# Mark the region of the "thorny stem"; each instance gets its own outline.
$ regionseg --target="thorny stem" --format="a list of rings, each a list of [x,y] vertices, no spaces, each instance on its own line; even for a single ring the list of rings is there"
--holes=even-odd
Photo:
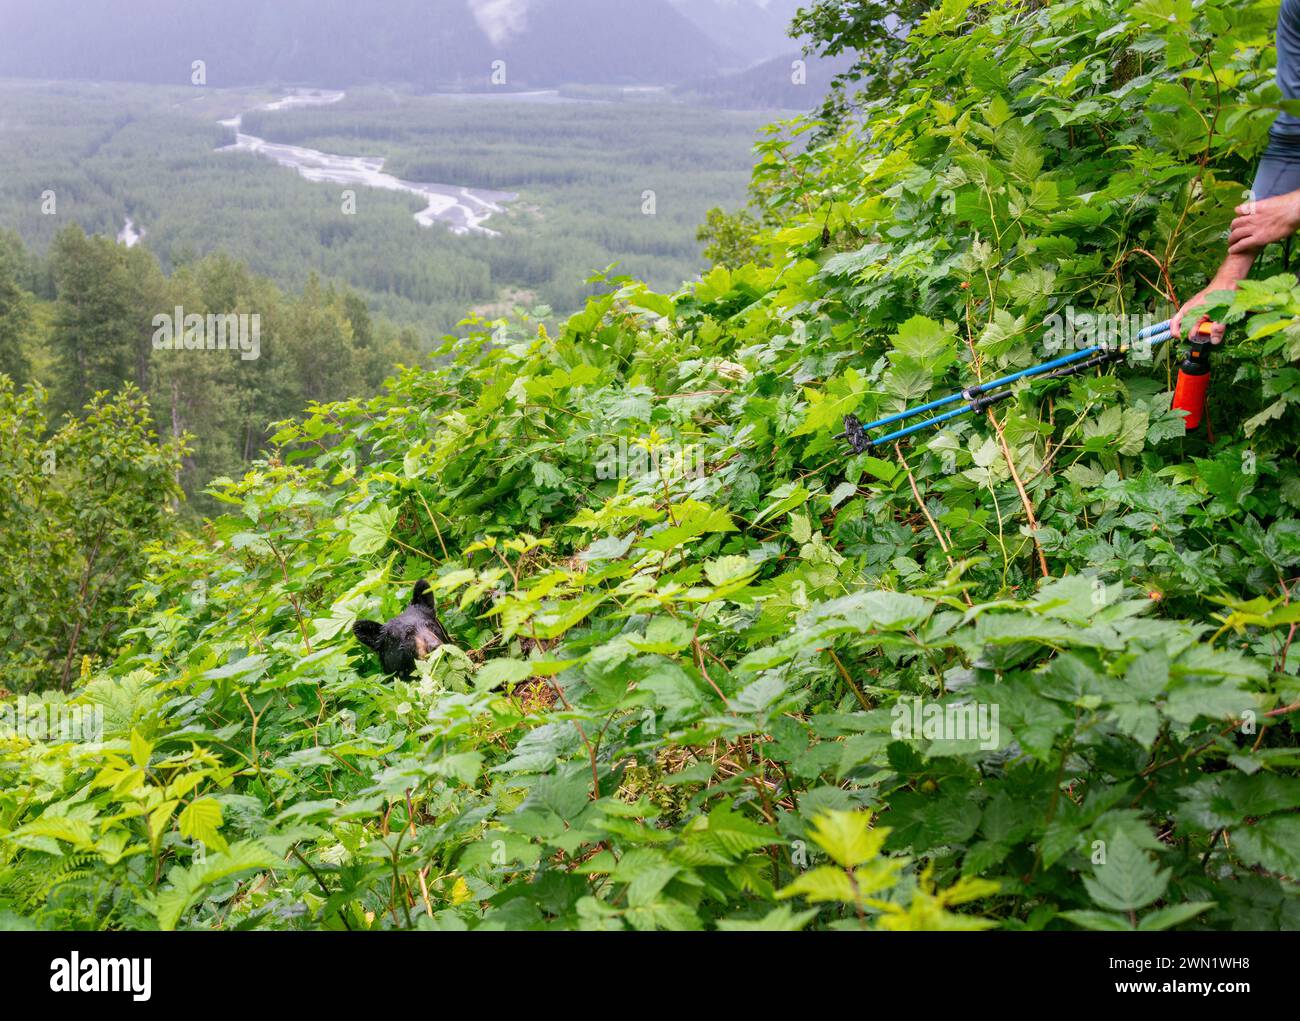
[[[828,646],[826,650],[834,661],[843,679],[853,693],[864,710],[870,711],[873,707],[857,684],[853,680],[835,651],[833,647]]]
[[[898,460],[905,470],[914,498],[926,519],[948,561],[950,568],[956,569],[956,564],[951,554],[949,545],[934,519],[930,513],[920,492],[913,474],[903,454],[899,443],[895,443],[895,449]],[[962,595],[968,606],[973,606],[969,593],[963,590]]]
[[[306,630],[305,623],[300,603],[296,594],[291,589],[287,566],[283,556],[270,537],[266,535],[265,540],[278,561],[286,587],[286,594],[293,607],[304,645],[308,654],[312,653],[312,646]]]
[[[415,491],[425,509],[430,521],[433,526],[441,548],[445,559],[449,556],[438,525],[433,513],[423,495],[417,488]]]
[[[308,871],[316,881],[327,901],[331,896],[331,892],[317,871],[299,851],[296,845],[290,849],[291,853]],[[340,920],[348,931],[353,931],[344,913],[341,909],[337,912]]]
[[[1038,537],[1039,525],[1031,502],[1015,464],[1001,424],[990,409],[986,409],[989,420],[996,432],[1004,457],[1026,513],[1031,535],[1038,557],[1040,569],[1044,578],[1050,577],[1050,571]]]

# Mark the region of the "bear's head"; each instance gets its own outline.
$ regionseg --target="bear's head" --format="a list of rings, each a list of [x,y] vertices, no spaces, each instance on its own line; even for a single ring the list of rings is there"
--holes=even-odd
[[[426,657],[437,647],[451,642],[435,611],[431,587],[427,579],[423,578],[416,582],[410,603],[400,614],[384,624],[370,620],[356,620],[352,631],[359,641],[376,651],[385,670],[401,677],[408,677],[414,669],[415,662]]]

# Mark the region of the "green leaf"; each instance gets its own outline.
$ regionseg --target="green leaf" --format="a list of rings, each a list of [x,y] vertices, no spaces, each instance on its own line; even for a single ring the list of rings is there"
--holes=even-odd
[[[790,884],[778,891],[777,896],[781,898],[789,898],[802,895],[812,902],[834,902],[853,903],[855,899],[854,891],[848,875],[843,869],[832,866],[819,866],[802,873]]]
[[[841,431],[843,418],[857,409],[867,389],[865,382],[856,370],[849,368],[840,376],[836,377],[829,382],[824,392],[805,388],[805,395],[810,403],[803,422],[791,435],[796,436],[806,435],[822,429],[831,429],[836,432]]]
[[[1214,901],[1185,903],[1157,910],[1146,915],[1139,922],[1138,929],[1142,931],[1162,931],[1183,923],[1216,906]]]
[[[955,359],[956,338],[940,324],[922,315],[915,315],[903,323],[893,338],[892,358],[899,356],[930,367],[935,374]]]
[[[397,521],[397,511],[381,505],[368,512],[352,516],[350,523],[350,530],[353,536],[348,549],[352,554],[362,556],[372,554],[381,550],[388,544],[391,533]]]
[[[503,685],[517,683],[530,677],[532,672],[529,663],[520,660],[504,659],[495,659],[484,663],[474,674],[473,681],[475,688],[480,691],[489,690]]]
[[[1248,864],[1255,865],[1281,875],[1292,876],[1300,875],[1300,815],[1289,814],[1270,817],[1254,824],[1236,827],[1231,832],[1233,853]]]
[[[727,556],[708,561],[704,567],[704,573],[709,582],[715,586],[726,586],[734,587],[734,583],[743,581],[751,577],[757,572],[759,565],[743,556]]]
[[[643,539],[637,544],[646,549],[664,551],[674,548],[691,539],[710,532],[731,532],[737,529],[728,513],[724,509],[693,502],[679,506],[677,524],[664,527]]]
[[[132,728],[130,740],[132,759],[139,768],[143,769],[148,766],[153,748],[152,744],[148,741],[136,730]]]
[[[189,839],[200,841],[206,845],[220,850],[225,848],[225,842],[218,832],[223,822],[222,806],[213,798],[199,798],[192,801],[183,808],[178,818],[178,824],[181,835]]]
[[[857,490],[857,486],[853,483],[847,482],[841,482],[830,495],[830,506],[833,510],[847,499],[855,494]]]
[[[1093,877],[1083,877],[1084,885],[1094,902],[1103,908],[1124,912],[1144,907],[1160,897],[1168,884],[1171,870],[1158,868],[1143,851],[1121,829],[1107,845],[1105,863],[1094,865]]]
[[[1090,910],[1071,910],[1060,913],[1060,917],[1073,922],[1083,928],[1098,931],[1132,931],[1133,927],[1125,916]]]
[[[798,912],[793,911],[788,905],[781,905],[774,908],[761,918],[756,919],[744,918],[734,918],[720,919],[717,923],[717,928],[721,931],[800,931],[817,916],[818,912],[814,909]]]
[[[665,655],[669,655],[685,648],[690,644],[694,634],[693,629],[683,622],[669,617],[655,617],[648,626],[643,640],[629,634],[627,638],[628,643],[640,651]]]
[[[209,886],[224,879],[247,871],[269,869],[281,864],[281,860],[256,841],[246,840],[230,845],[228,850],[209,857],[207,861],[184,868],[176,867],[170,870],[167,878],[171,885],[152,898],[150,905],[161,929],[168,931],[175,929],[181,917]]]
[[[879,855],[884,842],[890,831],[888,827],[872,827],[872,817],[869,813],[859,812],[831,811],[818,816],[813,822],[812,839],[839,865],[849,868],[866,863]]]

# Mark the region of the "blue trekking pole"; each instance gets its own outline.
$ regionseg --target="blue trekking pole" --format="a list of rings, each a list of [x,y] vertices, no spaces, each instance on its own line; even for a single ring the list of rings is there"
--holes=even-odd
[[[1102,345],[1094,345],[1028,368],[1017,371],[993,381],[965,388],[945,397],[877,419],[864,425],[853,415],[846,416],[844,422],[845,430],[837,438],[847,439],[855,453],[863,453],[874,446],[886,444],[965,415],[979,412],[993,404],[1014,396],[1012,385],[1021,380],[1045,375],[1049,378],[1062,378],[1108,362],[1123,360],[1129,347],[1108,348]],[[1172,335],[1170,320],[1144,328],[1134,337],[1135,341],[1146,341],[1153,347],[1168,340]],[[965,402],[962,406],[884,435],[873,437],[867,435],[870,431],[894,424],[949,406],[960,401]]]

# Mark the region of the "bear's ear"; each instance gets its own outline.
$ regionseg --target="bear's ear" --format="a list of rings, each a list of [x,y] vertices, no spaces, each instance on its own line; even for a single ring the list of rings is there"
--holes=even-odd
[[[431,585],[426,578],[421,578],[415,584],[410,604],[422,606],[430,610],[436,610],[436,605],[434,599]]]
[[[352,630],[356,638],[371,649],[378,650],[380,637],[383,625],[378,622],[370,620],[358,620],[354,622]]]

